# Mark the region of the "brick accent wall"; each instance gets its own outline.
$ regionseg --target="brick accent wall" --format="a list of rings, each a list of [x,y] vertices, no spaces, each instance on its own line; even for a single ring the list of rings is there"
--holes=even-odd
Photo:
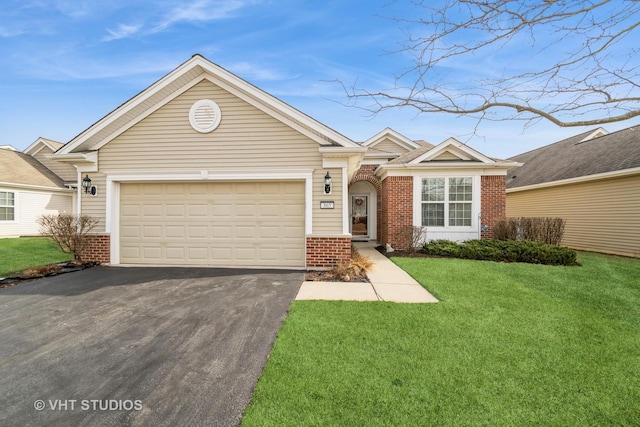
[[[91,235],[86,237],[90,240],[86,250],[80,255],[83,262],[94,261],[106,264],[110,263],[110,235]]]
[[[494,236],[493,231],[495,221],[506,216],[506,176],[481,176],[481,226],[486,224],[489,228],[485,231],[481,231],[481,239],[490,239]]]
[[[379,165],[362,165],[358,170],[351,181],[350,186],[360,181],[366,181],[370,183],[376,188],[376,236],[380,242],[381,228],[381,214],[382,204],[381,189],[382,187],[380,179],[373,173],[378,166]]]
[[[378,166],[379,165],[362,165],[358,170],[349,184],[351,185],[359,181],[367,181],[374,185],[374,186],[379,194],[381,190],[381,182],[379,178],[373,173]]]
[[[388,176],[382,183],[382,199],[380,229],[380,242],[382,245],[391,244],[394,248],[402,249],[404,245],[400,238],[402,230],[413,225],[413,177],[407,176]]]
[[[306,237],[306,264],[307,268],[332,267],[342,262],[348,262],[351,257],[351,237]]]

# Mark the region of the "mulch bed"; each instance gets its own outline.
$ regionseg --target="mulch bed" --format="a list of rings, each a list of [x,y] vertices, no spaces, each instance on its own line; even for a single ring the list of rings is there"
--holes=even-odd
[[[418,250],[414,251],[399,250],[395,250],[391,252],[387,252],[384,246],[377,246],[375,249],[379,252],[384,255],[388,258],[396,257],[419,258],[441,258],[443,257],[432,255],[426,254]]]
[[[337,277],[330,271],[310,271],[305,274],[305,281],[312,281],[335,282],[342,282],[363,283],[369,282],[366,276],[360,276],[351,278],[348,282]]]
[[[0,279],[0,289],[13,286],[25,281],[48,277],[71,272],[78,271],[88,268],[92,268],[101,264],[97,262],[76,263],[78,262],[65,262],[67,263],[52,264],[21,271],[10,277]]]

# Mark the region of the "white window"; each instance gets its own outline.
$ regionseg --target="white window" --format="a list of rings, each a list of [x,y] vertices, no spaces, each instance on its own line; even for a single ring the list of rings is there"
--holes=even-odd
[[[6,192],[0,191],[0,221],[15,221],[15,194],[12,192]]]
[[[421,205],[421,225],[429,227],[472,227],[473,198],[473,177],[435,177],[435,178],[422,178]]]

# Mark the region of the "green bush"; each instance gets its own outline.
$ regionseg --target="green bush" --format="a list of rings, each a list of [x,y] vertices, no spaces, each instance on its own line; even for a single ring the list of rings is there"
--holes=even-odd
[[[460,243],[444,240],[434,240],[424,245],[423,252],[430,255],[468,259],[513,262],[520,262],[536,264],[559,265],[577,265],[577,255],[575,251],[569,248],[524,240],[508,240],[504,241],[492,240],[471,240]]]
[[[455,242],[447,240],[433,240],[433,241],[426,243],[423,248],[423,251],[428,254],[433,255],[448,257],[461,258],[460,254],[461,248],[459,244]]]

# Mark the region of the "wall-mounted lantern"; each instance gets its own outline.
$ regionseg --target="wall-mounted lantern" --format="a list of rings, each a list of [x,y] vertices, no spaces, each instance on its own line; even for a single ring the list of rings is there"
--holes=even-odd
[[[332,179],[329,173],[330,172],[327,172],[324,178],[324,194],[330,194],[331,192],[331,183]]]
[[[82,187],[84,190],[86,194],[90,194],[95,196],[97,193],[97,188],[96,186],[92,186],[92,181],[89,177],[87,173],[86,175],[82,181]]]

